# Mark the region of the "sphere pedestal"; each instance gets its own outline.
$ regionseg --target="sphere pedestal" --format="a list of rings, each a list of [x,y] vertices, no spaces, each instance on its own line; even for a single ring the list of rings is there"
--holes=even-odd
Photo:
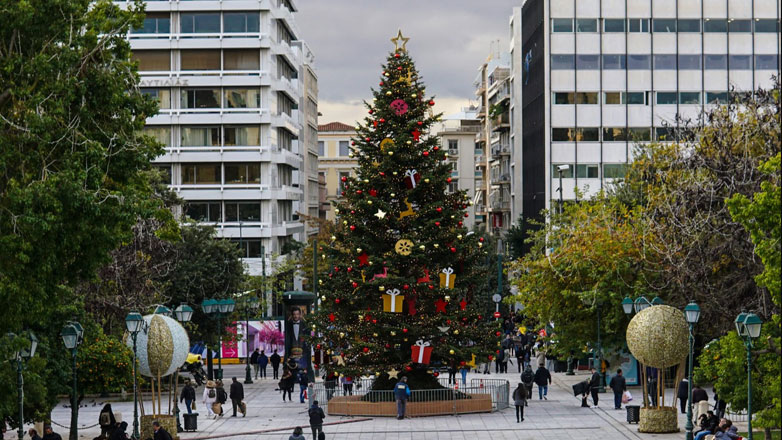
[[[661,407],[657,408],[640,408],[640,418],[638,431],[645,433],[670,433],[679,432],[678,423],[678,416],[677,409],[672,407]]]
[[[171,435],[174,440],[179,440],[177,429],[176,418],[171,415],[163,414],[165,415],[145,415],[140,417],[140,427],[141,439],[154,438],[154,432],[152,424],[155,420],[159,421],[161,426]]]

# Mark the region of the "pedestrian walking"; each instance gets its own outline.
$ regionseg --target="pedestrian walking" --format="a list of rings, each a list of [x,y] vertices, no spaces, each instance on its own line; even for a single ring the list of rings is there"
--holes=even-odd
[[[273,373],[273,379],[279,379],[279,367],[281,362],[281,358],[276,349],[272,352],[274,353],[269,357],[269,361],[272,367]]]
[[[265,354],[263,350],[259,353],[258,360],[258,368],[260,373],[260,377],[263,378],[267,378],[267,375],[266,370],[269,363],[269,357]],[[276,373],[275,375],[274,379],[275,377],[276,379]]]
[[[228,395],[224,388],[224,384],[223,384],[222,380],[216,380],[216,391],[217,395],[216,402],[219,405],[216,412],[221,418],[224,414],[223,405],[227,403]]]
[[[527,392],[527,399],[532,399],[532,394],[533,385],[535,378],[535,374],[532,370],[531,365],[527,364],[521,376],[521,380],[524,385]]]
[[[467,366],[466,365],[462,365],[459,371],[461,375],[462,382],[462,386],[465,387],[466,387],[466,382],[467,374],[469,370]]]
[[[283,401],[286,401],[286,394],[288,399],[288,400],[292,401],[292,391],[294,379],[293,375],[290,369],[284,365],[282,377],[279,384],[279,388],[281,389],[283,396]]]
[[[192,385],[189,379],[185,381],[185,384],[181,392],[179,401],[180,403],[184,402],[186,406],[187,411],[188,415],[192,413],[192,405],[196,397],[195,390]]]
[[[299,371],[297,379],[300,389],[300,393],[299,397],[300,399],[300,403],[304,403],[308,384],[308,376],[306,368]]]
[[[116,428],[117,424],[112,408],[111,404],[107,403],[103,407],[100,412],[99,417],[99,423],[101,430],[100,438],[108,438],[112,431]]]
[[[236,377],[232,377],[232,383],[230,387],[230,398],[232,402],[233,417],[237,417],[237,408],[242,409],[242,401],[244,397],[243,385],[239,382],[238,382]],[[246,412],[245,414],[243,410],[243,417],[246,417]]]
[[[505,350],[502,349],[498,350],[498,351],[495,363],[495,373],[499,374],[504,372],[503,370],[504,356]]]
[[[214,407],[217,401],[216,383],[212,380],[208,380],[205,387],[202,398],[202,401],[206,410],[207,417],[215,417],[216,419],[216,414],[214,410]]]
[[[687,397],[689,391],[688,389],[689,383],[687,378],[683,378],[678,387],[677,394],[677,398],[679,401],[681,414],[685,414],[686,412]]]
[[[517,423],[524,421],[524,407],[527,403],[527,388],[523,383],[519,383],[517,388],[514,390],[513,395],[514,404],[516,409],[516,413]]]
[[[548,386],[552,380],[550,373],[545,367],[544,365],[540,365],[535,373],[535,378],[534,380],[538,387],[539,395],[539,400],[547,400],[547,392]]]
[[[52,426],[49,424],[45,424],[44,427],[44,434],[42,438],[42,440],[62,440],[62,438],[59,434],[54,432]]]
[[[449,385],[457,383],[456,374],[458,370],[457,365],[455,360],[452,360],[449,365],[448,370],[448,383]]]
[[[403,376],[397,383],[395,386],[394,393],[397,405],[397,419],[399,420],[404,419],[405,415],[407,401],[411,393],[409,386],[407,384],[407,377]]]
[[[517,365],[518,373],[521,373],[524,367],[524,358],[525,354],[523,349],[520,343],[516,346],[515,350],[515,354],[517,361]]]
[[[35,429],[32,428],[28,430],[28,435],[31,439],[32,440],[42,440],[40,436]]]
[[[618,368],[616,375],[613,376],[609,384],[609,385],[613,392],[614,396],[614,406],[616,410],[621,409],[622,399],[623,395],[626,390],[626,379],[622,374],[622,370]]]
[[[290,435],[288,440],[306,440],[306,437],[303,436],[303,430],[301,427],[297,426],[298,427],[295,427],[293,432],[292,435]]]
[[[153,440],[173,440],[171,435],[162,427],[159,421],[155,420],[153,423],[153,432],[154,430]]]
[[[331,400],[336,391],[337,381],[337,376],[334,371],[328,371],[324,378],[324,384],[326,391],[327,398],[327,402]]]
[[[341,378],[341,382],[343,386],[343,391],[345,396],[349,395],[352,396],[353,388],[353,378],[350,376],[342,376]]]
[[[325,414],[322,408],[318,406],[318,402],[316,399],[313,404],[308,411],[310,427],[311,427],[313,439],[317,440],[319,435],[323,435],[323,421],[325,417]]]
[[[708,409],[708,396],[706,391],[699,386],[700,385],[694,384],[692,391],[692,403],[694,407],[694,419],[697,420],[701,415],[705,414]],[[700,402],[705,402],[705,405],[701,405]]]
[[[598,407],[598,397],[601,380],[600,375],[594,367],[590,368],[592,374],[589,383],[589,387],[593,402],[594,407]]]
[[[647,395],[651,406],[656,407],[657,405],[657,396],[658,392],[657,387],[658,368],[647,367],[646,373],[647,379]]]
[[[128,436],[126,432],[129,423],[122,421],[124,422],[119,423],[117,427],[114,430],[108,440],[128,440]]]
[[[259,369],[258,360],[260,353],[258,348],[255,348],[250,358],[250,363],[252,366],[254,372],[254,376],[257,380],[259,376]]]

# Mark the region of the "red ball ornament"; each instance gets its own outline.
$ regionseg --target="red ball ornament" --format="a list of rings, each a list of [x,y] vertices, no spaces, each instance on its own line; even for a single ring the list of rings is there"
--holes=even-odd
[[[499,354],[500,352],[499,348],[498,350],[495,351],[496,354]]]
[[[458,224],[460,227],[463,226],[463,222],[459,221],[461,222],[458,222]]]
[[[374,324],[377,324],[377,319],[373,319],[370,321]]]
[[[494,357],[491,355],[489,355],[488,358],[489,361],[492,361]]]
[[[356,193],[357,194],[359,195],[362,194],[362,190],[357,190]]]
[[[433,373],[434,377],[438,377],[440,373],[436,371]]]
[[[372,189],[369,191],[369,195],[375,197],[377,196],[377,190],[373,189]]]
[[[367,137],[365,138],[366,142],[370,142],[371,138],[369,137]]]
[[[438,151],[439,150],[439,146],[434,146],[433,149],[434,151]]]
[[[451,320],[449,319],[445,322],[449,325],[451,324]]]
[[[373,114],[373,109],[369,109],[368,112],[369,114]],[[381,82],[380,84],[382,85],[383,83]]]
[[[434,100],[430,100],[429,103],[430,106],[434,106],[435,105],[435,101]]]
[[[451,247],[450,249],[452,253],[455,253],[457,251],[455,247]]]
[[[409,372],[410,371],[412,371],[412,367],[408,365],[408,366],[405,367],[405,370]]]
[[[320,350],[321,349],[321,345],[319,344],[317,344],[316,347],[316,349]]]
[[[465,211],[464,216],[465,217],[469,217],[469,213],[466,213]]]
[[[409,289],[409,285],[408,284],[404,284],[403,287],[404,290],[408,290]]]
[[[408,329],[406,328],[404,328],[402,329],[403,333],[407,333],[408,331]]]
[[[356,145],[355,141],[351,141],[351,145],[354,146]]]
[[[398,71],[402,71],[402,67],[400,66],[398,67],[397,68]]]
[[[423,124],[423,122],[421,121],[417,121],[417,125],[420,126],[424,125]]]
[[[465,366],[466,364],[466,362],[464,361],[460,361],[460,366]]]
[[[451,183],[452,182],[452,178],[449,177],[446,179],[447,183]]]
[[[383,118],[379,119],[379,121],[380,123],[384,123],[386,121],[384,120],[386,119]]]
[[[381,81],[379,84],[381,86],[385,85],[383,84],[385,83]]]
[[[424,151],[423,154],[424,157],[428,157],[429,156],[429,152],[428,151]]]
[[[385,173],[381,171],[380,173],[379,171],[379,175],[382,177],[386,176],[385,175]]]
[[[341,176],[341,181],[344,182],[345,182],[347,181],[347,177],[343,176],[342,178]]]
[[[350,225],[350,229],[351,231],[355,231],[356,228],[355,225]]]
[[[369,352],[369,348],[367,347],[363,347],[363,351],[364,353],[368,353]]]
[[[479,242],[484,242],[484,238],[482,237],[480,237],[479,240]]]
[[[347,271],[350,272],[352,272],[352,267],[347,267]]]
[[[358,283],[356,282],[352,282],[352,286],[353,288],[357,288],[358,287]]]
[[[385,346],[386,349],[390,348],[391,346],[390,344],[386,343]]]
[[[338,298],[337,298],[333,301],[335,301],[335,304],[339,304],[340,303],[340,299]]]
[[[339,267],[336,266],[332,269],[336,272],[337,272],[339,271]]]
[[[502,332],[499,331],[495,332],[495,334],[496,336],[500,336],[502,334],[500,333]]]
[[[355,214],[355,210],[351,210],[350,212],[351,214]]]
[[[440,222],[438,220],[437,222],[436,220],[435,225],[439,227],[440,226]]]
[[[442,212],[442,207],[437,207],[436,210],[438,213]]]
[[[394,56],[395,58],[399,58],[400,56],[400,54],[399,53],[395,53]]]

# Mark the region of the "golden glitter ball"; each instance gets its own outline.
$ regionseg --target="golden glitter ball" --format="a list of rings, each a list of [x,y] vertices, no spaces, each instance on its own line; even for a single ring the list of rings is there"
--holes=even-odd
[[[429,183],[430,181],[430,179],[429,178],[425,178],[424,181],[425,183]]]
[[[331,236],[331,240],[334,241],[336,240],[336,236]]]
[[[391,331],[390,334],[392,336],[396,336],[396,332],[395,331]]]
[[[463,237],[461,234],[458,234],[457,237],[460,241]]]
[[[388,151],[388,155],[391,156],[393,156],[393,151]]]
[[[456,335],[458,335],[460,331],[457,329],[456,329],[452,332]]]
[[[378,288],[381,292],[385,291],[385,287],[383,286],[379,286]]]
[[[411,96],[412,98],[416,98],[418,96],[416,95],[418,94],[415,93],[411,94]]]
[[[395,177],[398,173],[397,171],[393,171],[392,173]]]
[[[340,332],[339,334],[340,338],[344,338],[345,334],[344,332]]]
[[[363,182],[365,183],[369,183],[369,180],[368,179],[364,179]]]
[[[483,243],[479,242],[478,245],[478,247],[482,247],[483,245]]]
[[[386,94],[387,96],[391,96],[392,94],[392,92],[391,91],[387,91]]]
[[[439,245],[440,244],[436,243],[433,245],[435,248],[439,248]]]
[[[361,253],[362,252],[362,248],[357,248],[356,251],[357,253]]]
[[[378,337],[378,333],[373,333],[373,337]]]
[[[343,224],[346,225],[348,224],[347,220],[343,220]]]
[[[425,245],[421,245],[420,244],[419,249],[423,251],[424,249],[425,251]]]
[[[326,296],[324,295],[320,297],[322,298],[321,299],[322,301],[326,301]]]
[[[445,301],[450,301],[451,297],[448,295],[447,295],[444,297]]]
[[[667,305],[658,305],[647,308],[635,315],[628,325],[626,333],[627,345],[630,351],[641,363],[654,368],[666,368],[677,365],[683,361],[688,355],[688,325],[682,311]]]
[[[407,145],[411,145],[412,143],[413,142],[409,140],[407,141],[406,142]]]
[[[455,352],[452,348],[450,351],[449,349],[449,354],[454,355],[455,353]]]
[[[391,193],[390,195],[391,197],[395,197],[396,196],[395,193]]]
[[[372,201],[370,200],[368,200],[367,203],[368,205],[372,205]]]

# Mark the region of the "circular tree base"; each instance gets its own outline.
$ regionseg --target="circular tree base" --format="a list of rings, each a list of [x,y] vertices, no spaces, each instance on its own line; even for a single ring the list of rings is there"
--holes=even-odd
[[[678,423],[678,416],[677,409],[672,407],[660,407],[656,408],[640,408],[640,418],[638,431],[645,433],[670,433],[679,432]]]
[[[462,398],[449,400],[430,400],[415,402],[408,401],[406,405],[406,416],[415,417],[487,412],[492,412],[492,403],[491,396],[487,394],[462,394]],[[335,397],[328,401],[327,409],[328,415],[373,416],[397,416],[396,402],[392,400],[378,401],[374,402],[363,400],[361,396],[341,396]]]

